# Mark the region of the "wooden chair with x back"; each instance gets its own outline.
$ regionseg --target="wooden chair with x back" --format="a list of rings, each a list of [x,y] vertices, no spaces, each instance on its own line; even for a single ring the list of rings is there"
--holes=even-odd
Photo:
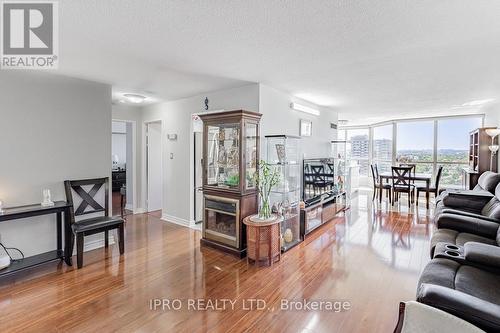
[[[413,200],[414,190],[414,186],[411,182],[411,173],[412,167],[400,167],[392,166],[392,179],[393,201],[394,204],[398,200],[401,193],[407,193],[408,197],[408,208]]]
[[[74,243],[74,237],[76,237],[77,249],[77,265],[79,269],[83,266],[83,257],[84,237],[103,232],[105,236],[105,248],[109,246],[108,236],[110,230],[118,229],[119,254],[124,254],[124,220],[119,216],[109,216],[109,178],[99,178],[97,179],[75,180],[68,180],[64,182],[67,201],[71,205],[70,214],[72,234],[66,235],[73,238],[70,244]],[[93,217],[76,221],[77,216],[93,214]],[[96,197],[100,193],[102,198],[103,204],[99,203]],[[104,215],[95,217],[95,215],[103,214]],[[72,245],[70,251],[72,252]]]

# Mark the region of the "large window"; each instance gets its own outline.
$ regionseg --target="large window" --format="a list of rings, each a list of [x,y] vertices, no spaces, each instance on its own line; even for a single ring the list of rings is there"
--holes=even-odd
[[[460,186],[462,183],[462,168],[467,166],[468,160],[469,132],[476,128],[481,127],[481,118],[475,117],[469,117],[467,118],[455,118],[441,119],[437,121],[437,162],[438,166],[443,166],[441,182],[444,186]]]
[[[373,127],[373,141],[372,145],[373,149],[373,154],[372,158],[374,163],[378,165],[379,172],[388,172],[391,170],[393,150],[393,124],[388,125],[380,126]]]
[[[441,185],[447,187],[461,186],[462,182],[462,168],[468,164],[469,132],[483,125],[483,115],[477,116],[447,117],[431,119],[389,122],[385,125],[367,127],[362,129],[358,128],[354,129],[346,128],[338,130],[339,136],[352,142],[351,158],[360,165],[360,175],[365,176],[371,175],[369,169],[370,163],[377,164],[381,172],[390,171],[390,165],[405,163],[415,163],[417,167],[416,172],[435,175],[439,166],[443,166]],[[393,142],[393,129],[396,129],[396,143]],[[394,157],[393,150],[394,145],[396,149]]]
[[[396,159],[397,163],[416,163],[416,173],[433,173],[434,153],[434,121],[413,121],[411,122],[401,122],[397,124],[397,146]]]
[[[365,129],[351,129],[346,131],[346,139],[351,142],[351,160],[356,161],[360,166],[360,175],[364,176],[368,176],[369,164],[369,129],[367,128]]]

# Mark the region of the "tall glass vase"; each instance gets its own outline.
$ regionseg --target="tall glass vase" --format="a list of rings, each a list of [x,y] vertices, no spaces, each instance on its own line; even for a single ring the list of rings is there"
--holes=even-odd
[[[260,207],[258,217],[259,215],[259,219],[266,220],[270,218],[271,218],[272,214],[270,205],[270,201],[269,194],[265,195],[260,195]]]

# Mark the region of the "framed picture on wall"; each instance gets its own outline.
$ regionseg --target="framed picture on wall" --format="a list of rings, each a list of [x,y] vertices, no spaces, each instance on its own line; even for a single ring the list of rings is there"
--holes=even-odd
[[[300,119],[300,136],[304,137],[308,137],[312,136],[312,121],[303,119]]]

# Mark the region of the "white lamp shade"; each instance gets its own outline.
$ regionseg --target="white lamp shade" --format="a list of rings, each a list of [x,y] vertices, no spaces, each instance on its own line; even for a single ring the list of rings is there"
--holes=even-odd
[[[492,128],[490,129],[486,129],[485,131],[489,136],[493,138],[500,134],[500,128]]]
[[[491,145],[490,144],[489,149],[492,153],[496,153],[499,149],[499,145]]]

